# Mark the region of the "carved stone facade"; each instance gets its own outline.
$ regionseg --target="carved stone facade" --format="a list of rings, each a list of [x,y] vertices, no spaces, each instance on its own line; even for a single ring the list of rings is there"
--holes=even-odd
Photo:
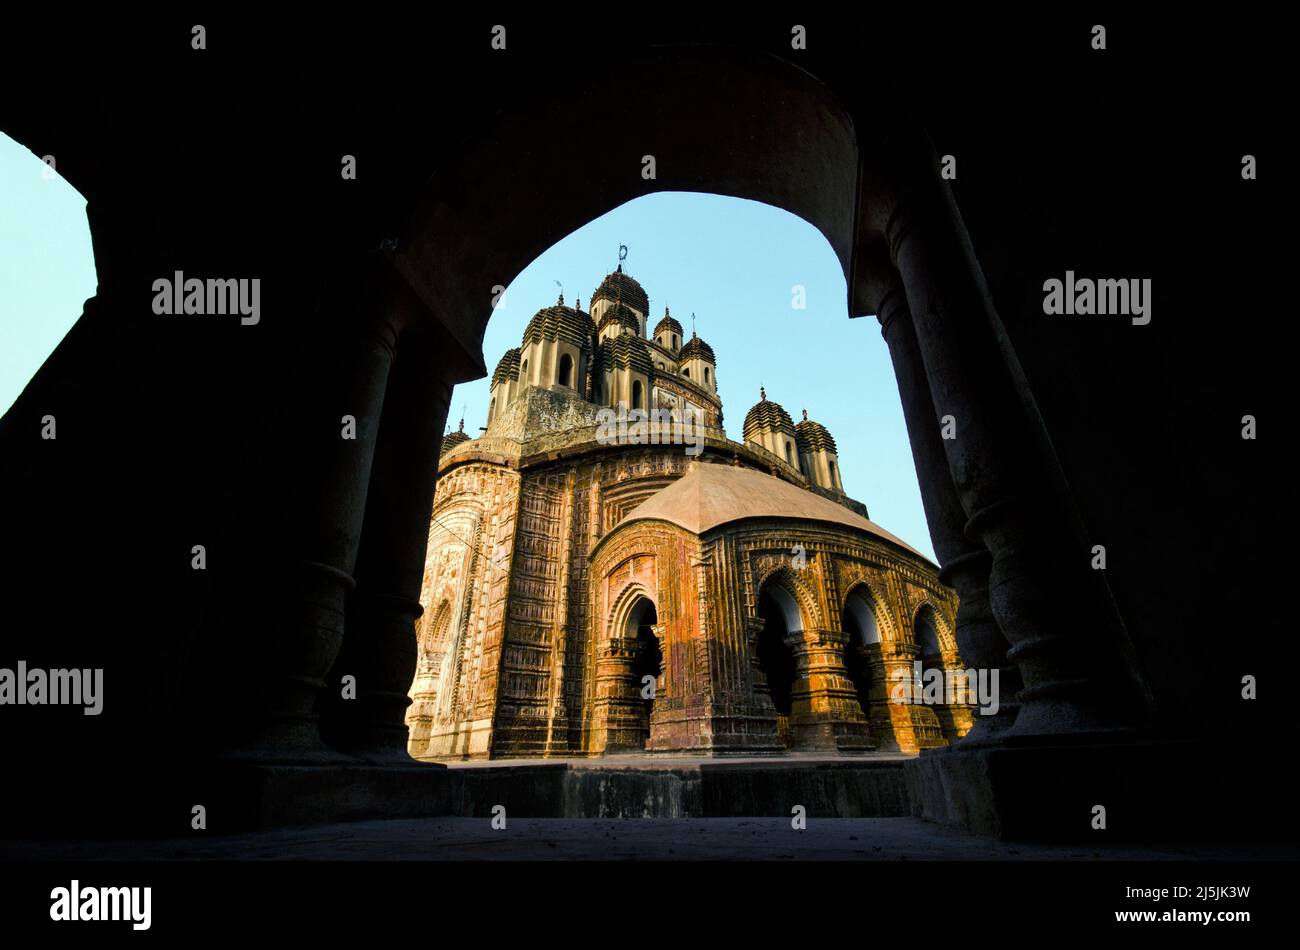
[[[866,507],[844,495],[836,468],[825,463],[835,442],[817,425],[810,450],[807,419],[797,432],[783,408],[763,397],[746,418],[746,443],[730,441],[721,427],[713,351],[696,337],[680,348],[689,359],[672,360],[681,329],[667,314],[648,341],[636,281],[617,271],[594,297],[600,322],[562,304],[539,312],[525,337],[524,358],[510,350],[494,378],[489,427],[481,438],[444,441],[421,597],[418,665],[408,717],[411,755],[424,759],[568,756],[639,752],[717,755],[746,753],[916,751],[961,737],[973,724],[969,705],[897,702],[896,683],[910,682],[917,668],[962,669],[953,634],[958,597],[939,581],[936,565],[866,518]],[[611,375],[611,339],[643,349],[653,368],[635,390],[663,414],[638,428],[610,426],[610,417],[637,409],[622,397],[610,404],[600,393],[634,391]],[[637,300],[626,315],[610,299],[614,292]],[[623,354],[619,366],[644,367],[640,356]],[[681,376],[689,362],[699,380]],[[821,466],[804,470],[817,451]]]

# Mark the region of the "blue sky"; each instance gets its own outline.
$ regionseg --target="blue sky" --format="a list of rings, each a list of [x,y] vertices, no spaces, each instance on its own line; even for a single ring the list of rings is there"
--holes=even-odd
[[[889,356],[875,319],[848,320],[845,281],[831,247],[811,225],[784,211],[754,202],[695,193],[661,193],[634,200],[585,225],[536,258],[511,284],[487,327],[483,353],[490,373],[507,348],[518,346],[526,323],[536,310],[554,303],[562,283],[567,303],[579,294],[585,306],[604,275],[617,266],[620,243],[630,248],[624,268],[644,286],[650,298],[652,330],[667,303],[689,336],[693,312],[697,332],[714,348],[728,436],[739,441],[744,415],[759,398],[760,385],[798,421],[802,408],[831,431],[837,441],[844,489],[868,506],[872,519],[933,558]],[[5,411],[80,314],[84,300],[94,293],[96,280],[84,199],[56,174],[46,179],[40,159],[0,134],[0,409]],[[473,436],[486,421],[490,377],[455,387],[450,426],[454,428],[464,408],[466,430]],[[806,287],[806,310],[792,307],[792,287]]]
[[[19,393],[80,315],[84,301],[94,295],[97,283],[84,198],[69,184],[24,147],[0,133],[0,414],[8,410]]]

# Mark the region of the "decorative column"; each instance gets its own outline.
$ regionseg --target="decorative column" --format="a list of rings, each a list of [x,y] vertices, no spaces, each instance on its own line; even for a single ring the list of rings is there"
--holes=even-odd
[[[955,635],[962,662],[977,669],[998,670],[1000,706],[996,715],[975,717],[977,721],[962,741],[967,742],[990,738],[1013,723],[1019,708],[1015,699],[1022,686],[1019,670],[1005,658],[1009,645],[993,617],[988,598],[988,580],[993,557],[979,540],[969,540],[963,533],[966,517],[951,478],[938,420],[901,278],[890,260],[883,240],[871,244],[863,254],[863,275],[868,303],[875,311],[888,346],[898,386],[930,536],[941,566],[940,579],[958,593],[959,605],[955,623]]]
[[[381,423],[357,569],[358,588],[348,611],[348,631],[323,708],[325,736],[335,747],[373,763],[409,763],[406,711],[417,659],[416,622],[423,611],[419,602],[437,473],[438,455],[453,382],[473,372],[460,350],[412,295],[403,302],[408,312],[407,325],[401,337]],[[343,676],[355,677],[355,698],[345,698],[341,682]]]
[[[796,665],[796,676],[791,692],[790,728],[795,748],[802,750],[865,751],[875,748],[876,744],[868,735],[867,723],[857,699],[856,689],[844,664],[844,652],[849,640],[847,632],[834,630],[814,630],[789,632],[784,641],[793,653]]]
[[[866,230],[884,238],[902,278],[936,414],[935,427],[950,416],[956,437],[942,440],[953,482],[967,518],[966,536],[980,540],[993,556],[988,596],[995,620],[1012,645],[1008,658],[1020,668],[1025,687],[1017,720],[1003,735],[1030,736],[1128,729],[1146,720],[1145,692],[1137,681],[1129,643],[1102,599],[1085,550],[1075,537],[1058,473],[1051,465],[1045,432],[1030,424],[1031,398],[1013,378],[995,335],[1002,332],[981,272],[946,184],[939,179],[937,157],[923,134],[904,134],[879,141],[863,163]]]
[[[645,752],[644,718],[638,685],[634,677],[636,664],[642,646],[637,638],[616,636],[598,643],[596,650],[596,678],[593,711],[591,751],[595,753],[626,752]]]
[[[906,753],[916,753],[924,749],[945,745],[940,724],[933,708],[921,702],[920,685],[915,678],[915,664],[920,654],[919,647],[910,643],[882,642],[880,658],[883,683],[894,734],[899,750]]]

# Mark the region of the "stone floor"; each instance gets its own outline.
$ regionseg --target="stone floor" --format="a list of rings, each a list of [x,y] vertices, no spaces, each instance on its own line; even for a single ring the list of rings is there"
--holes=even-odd
[[[430,861],[537,860],[685,861],[690,860],[839,860],[847,861],[1046,860],[1220,860],[1295,859],[1296,850],[1279,847],[1076,847],[1005,843],[911,818],[809,819],[806,830],[795,832],[787,818],[636,819],[509,819],[505,830],[494,830],[489,819],[443,817],[355,822],[235,835],[166,840],[27,842],[0,843],[0,858],[11,860],[87,861],[91,860],[407,860]]]

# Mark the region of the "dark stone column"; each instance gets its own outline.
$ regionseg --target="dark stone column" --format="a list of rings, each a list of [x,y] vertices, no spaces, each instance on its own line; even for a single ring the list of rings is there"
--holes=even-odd
[[[1054,470],[1050,468],[994,334],[1000,329],[979,266],[945,183],[938,177],[938,160],[924,135],[905,134],[879,141],[865,159],[863,188],[868,232],[884,237],[903,281],[936,414],[955,418],[956,438],[942,440],[956,491],[968,520],[965,534],[981,541],[993,556],[988,595],[995,619],[1012,645],[1008,657],[1020,668],[1025,686],[1016,723],[1003,735],[1033,736],[1130,728],[1146,720],[1142,693],[1125,663],[1127,646],[1100,601],[1086,551],[1076,541]]]
[[[233,758],[274,761],[333,761],[345,759],[323,743],[315,706],[343,642],[346,600],[356,585],[353,579],[380,420],[401,321],[389,303],[395,274],[377,255],[344,272],[330,287],[329,304],[320,313],[321,335],[330,342],[302,358],[308,369],[286,367],[300,390],[277,422],[276,464],[267,470],[283,474],[254,519],[274,527],[245,527],[251,571],[241,579],[231,636],[240,636],[247,626],[249,661],[255,668],[252,722],[247,739],[232,752]],[[345,434],[344,415],[353,417],[354,430]]]
[[[863,253],[863,272],[867,299],[877,315],[889,350],[898,386],[930,536],[941,567],[940,578],[960,596],[954,631],[962,661],[970,667],[999,671],[999,712],[992,716],[976,715],[973,729],[959,741],[967,744],[989,738],[1013,724],[1019,708],[1016,697],[1022,687],[1019,670],[1005,658],[1009,645],[993,617],[988,596],[988,581],[993,557],[981,542],[964,537],[966,516],[952,482],[939,425],[901,277],[890,261],[883,241],[874,242]]]
[[[457,351],[450,339],[437,332],[427,313],[414,317],[400,339],[381,422],[357,568],[358,586],[347,611],[347,632],[323,705],[325,738],[335,747],[371,762],[410,762],[406,716],[417,659],[416,622],[422,613],[420,598],[442,435],[458,365]],[[344,676],[355,677],[355,698],[343,698],[341,681]]]

